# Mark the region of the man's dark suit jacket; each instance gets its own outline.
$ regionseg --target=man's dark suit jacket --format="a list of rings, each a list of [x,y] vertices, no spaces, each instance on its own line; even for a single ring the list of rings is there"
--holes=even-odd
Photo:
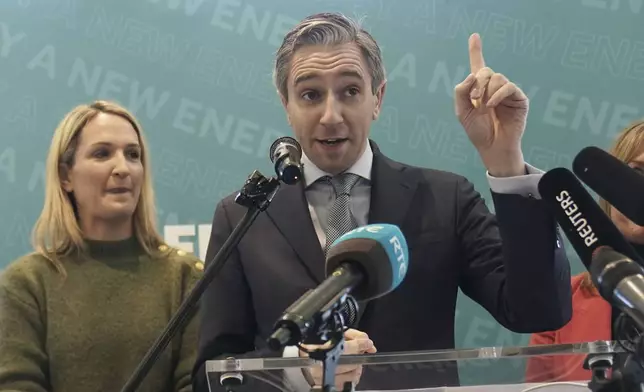
[[[535,198],[509,194],[492,194],[497,216],[490,213],[483,200],[468,180],[461,176],[446,172],[409,166],[389,159],[371,142],[373,154],[369,223],[390,223],[400,227],[408,243],[410,262],[406,278],[396,290],[368,304],[357,328],[370,336],[379,352],[448,349],[454,348],[454,320],[458,289],[480,304],[503,326],[518,333],[529,333],[559,329],[571,319],[570,269],[556,226],[556,222],[542,201]],[[309,213],[303,185],[283,186],[265,213],[259,216],[201,300],[202,319],[198,358],[195,366],[193,384],[196,392],[208,391],[204,362],[228,354],[248,353],[260,348],[272,331],[273,325],[286,309],[303,294],[323,281],[325,260]],[[453,367],[436,371],[419,370],[425,381],[418,381],[419,375],[402,375],[366,367],[358,389],[388,389],[458,384],[457,368]],[[212,259],[247,210],[234,202],[234,194],[217,204],[206,259]]]

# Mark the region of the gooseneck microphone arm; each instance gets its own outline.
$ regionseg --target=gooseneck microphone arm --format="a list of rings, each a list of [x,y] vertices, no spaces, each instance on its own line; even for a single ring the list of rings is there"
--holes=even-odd
[[[167,346],[178,332],[186,325],[197,308],[198,302],[206,289],[223,268],[233,250],[239,243],[259,214],[267,209],[280,186],[279,180],[275,178],[267,178],[257,171],[253,171],[235,199],[236,203],[248,208],[247,211],[213,259],[208,263],[203,275],[190,292],[170,321],[163,332],[152,346],[126,383],[121,392],[135,392]]]

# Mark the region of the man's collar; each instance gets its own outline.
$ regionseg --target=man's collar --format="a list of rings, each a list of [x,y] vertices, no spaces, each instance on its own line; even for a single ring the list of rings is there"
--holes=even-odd
[[[361,156],[346,172],[355,174],[367,180],[371,180],[371,172],[373,160],[373,152],[369,142],[367,141],[365,150]],[[332,175],[321,170],[302,152],[302,160],[305,182],[306,180],[305,187],[309,186],[322,177],[327,176],[332,176]]]

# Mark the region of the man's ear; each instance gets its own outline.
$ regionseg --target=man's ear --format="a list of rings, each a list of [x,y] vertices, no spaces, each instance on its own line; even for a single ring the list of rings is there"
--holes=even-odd
[[[278,91],[278,94],[280,98],[280,100],[283,106],[287,117],[287,121],[290,127],[292,125],[288,109],[288,100],[282,93]]]
[[[373,116],[372,115],[373,120],[377,120],[379,116],[384,98],[385,93],[386,89],[386,80],[383,80],[383,81],[380,85],[376,91],[375,95],[376,103],[375,101]]]
[[[64,164],[60,164],[62,165],[59,165],[59,176],[61,181],[61,185],[63,189],[67,192],[72,192],[73,190],[72,183],[68,166]]]

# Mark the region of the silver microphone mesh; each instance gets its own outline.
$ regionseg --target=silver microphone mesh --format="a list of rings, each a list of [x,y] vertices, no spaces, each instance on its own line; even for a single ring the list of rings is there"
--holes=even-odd
[[[273,164],[275,160],[275,153],[278,147],[282,145],[290,145],[294,149],[301,155],[301,147],[299,143],[292,137],[285,136],[281,137],[274,141],[270,148],[269,153],[270,160]]]

